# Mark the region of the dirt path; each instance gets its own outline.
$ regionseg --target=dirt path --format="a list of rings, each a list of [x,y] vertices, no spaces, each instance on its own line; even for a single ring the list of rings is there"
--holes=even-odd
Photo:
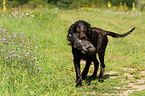
[[[114,94],[103,93],[105,94],[103,95],[114,95],[127,96],[134,91],[140,91],[145,89],[145,78],[141,78],[143,79],[137,80],[137,83],[128,83],[130,84],[125,86],[119,87],[115,87],[113,88],[122,89],[127,89],[127,90],[120,93]],[[134,76],[129,74],[129,73],[125,73],[123,74],[129,78],[132,78]],[[127,68],[123,67],[124,72],[125,70],[129,70],[133,71],[136,69],[131,68]],[[112,75],[118,72],[111,71],[106,73],[106,74]],[[141,71],[141,75],[145,75],[145,71]],[[113,77],[115,76],[109,76],[109,78],[116,78],[119,76]],[[122,79],[122,82],[126,82],[126,81]]]

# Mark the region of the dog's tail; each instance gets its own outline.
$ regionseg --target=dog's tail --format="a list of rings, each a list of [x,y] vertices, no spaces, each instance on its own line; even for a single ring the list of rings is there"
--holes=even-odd
[[[135,27],[134,26],[131,30],[125,33],[121,34],[113,33],[115,32],[106,31],[107,35],[114,37],[114,38],[119,37],[124,37],[131,33],[131,31],[132,33],[134,29],[135,31]]]

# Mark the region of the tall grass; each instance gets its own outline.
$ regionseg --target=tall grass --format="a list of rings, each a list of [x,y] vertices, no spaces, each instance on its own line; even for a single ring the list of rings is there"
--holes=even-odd
[[[123,90],[121,89],[115,89],[114,86],[121,86],[129,84],[122,81],[118,78],[124,78],[123,73],[129,71],[123,71],[120,67],[130,67],[135,68],[135,72],[131,72],[134,76],[134,78],[131,78],[132,81],[144,77],[144,76],[137,75],[140,71],[145,70],[145,64],[144,66],[145,58],[144,54],[145,50],[144,46],[145,42],[144,37],[144,27],[145,23],[143,17],[144,19],[144,13],[134,12],[115,12],[106,10],[82,11],[67,11],[55,9],[50,10],[44,9],[39,11],[21,11],[8,12],[0,16],[1,21],[0,24],[0,62],[1,60],[0,71],[1,75],[0,82],[0,93],[2,96],[17,95],[39,95],[45,95],[56,96],[60,95],[64,96],[73,95],[92,95],[92,93],[96,95],[101,95],[104,93],[117,93]],[[80,88],[75,88],[75,75],[74,68],[72,60],[71,48],[67,44],[68,42],[66,38],[68,27],[78,19],[82,19],[87,21],[93,25],[91,26],[97,26],[102,28],[106,30],[117,31],[117,33],[124,33],[122,32],[127,31],[133,27],[137,27],[136,31],[129,36],[125,38],[121,39],[122,38],[114,39],[109,37],[109,44],[106,51],[105,61],[106,63],[106,72],[111,71],[115,71],[120,72],[116,75],[120,76],[116,79],[107,79],[104,83],[100,83],[96,80],[92,80],[88,78],[83,83],[84,86]],[[93,67],[90,68],[89,74],[93,71]],[[84,68],[84,63],[80,65]]]

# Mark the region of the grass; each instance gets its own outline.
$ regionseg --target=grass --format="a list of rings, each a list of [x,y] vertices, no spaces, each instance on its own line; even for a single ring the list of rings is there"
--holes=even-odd
[[[92,11],[94,10],[84,11],[78,11],[76,10],[72,11],[68,11],[55,9],[47,10],[49,9],[44,9],[39,11],[24,11],[18,12],[20,11],[9,12],[9,11],[5,14],[0,16],[1,21],[0,24],[0,28],[2,28],[0,36],[1,41],[0,42],[0,59],[1,63],[0,68],[1,77],[0,88],[1,89],[0,93],[2,96],[17,95],[29,95],[40,95],[44,96],[45,95],[56,96],[60,95],[64,96],[73,95],[86,95],[84,96],[97,95],[99,96],[105,93],[111,94],[120,93],[126,89],[118,89],[114,88],[115,86],[119,87],[124,86],[130,84],[126,82],[121,82],[121,79],[125,79],[126,81],[133,82],[137,80],[145,77],[144,75],[140,75],[141,71],[145,70],[145,64],[144,66],[145,58],[145,54],[144,56],[145,48],[144,49],[145,42],[144,36],[145,36],[144,29],[145,23],[144,16],[145,18],[145,13],[135,12],[130,11],[128,12],[120,12],[105,10],[100,10]],[[75,88],[75,72],[73,64],[72,59],[71,47],[67,45],[68,42],[66,38],[68,27],[78,19],[82,19],[88,21],[92,26],[96,26],[102,28],[106,30],[114,31],[118,33],[123,33],[135,26],[136,30],[132,34],[125,38],[118,38],[116,39],[109,37],[109,43],[106,52],[105,60],[106,66],[106,72],[113,71],[119,72],[116,74],[118,78],[106,79],[103,83],[99,83],[96,79],[92,80],[88,76],[86,81],[83,81],[83,86],[79,88]],[[15,36],[14,34],[18,37],[12,37],[8,42],[15,42],[14,44],[10,43],[9,46],[4,38],[9,39],[8,36]],[[142,96],[145,91],[145,89],[140,92],[133,92],[130,96],[137,94]],[[23,58],[19,58],[19,54],[24,57],[31,50],[33,54],[29,54],[28,58]],[[132,68],[136,69],[134,71],[124,70],[123,71],[122,67]],[[128,73],[134,76],[130,78],[123,76],[124,73]],[[13,54],[10,52],[13,51],[18,55],[12,58]],[[16,48],[21,44],[23,45],[19,51]],[[22,42],[22,38],[17,38],[24,34],[23,39],[26,42]],[[93,72],[93,67],[90,68],[89,74]],[[32,60],[35,56],[37,60]],[[80,65],[84,68],[84,63]],[[4,29],[6,30],[4,35],[3,33]],[[7,56],[11,56],[10,58],[6,58]],[[12,15],[16,13],[16,16]],[[26,52],[22,51],[26,49]],[[24,61],[21,63],[21,59]],[[16,31],[17,33],[12,33]],[[20,34],[19,32],[24,32]],[[24,46],[28,46],[28,48]],[[5,50],[5,52],[1,50]]]

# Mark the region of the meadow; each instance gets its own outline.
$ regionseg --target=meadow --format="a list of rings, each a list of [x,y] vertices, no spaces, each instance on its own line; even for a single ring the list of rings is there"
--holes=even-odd
[[[145,89],[141,90],[138,90],[132,86],[127,86],[131,83],[141,86],[145,86],[145,72],[144,74],[145,66],[145,26],[145,13],[136,11],[128,11],[126,12],[122,11],[100,10],[70,10],[48,9],[44,9],[38,10],[18,10],[8,11],[4,14],[1,10],[0,13],[0,63],[0,95],[3,96],[54,96],[87,96],[118,95],[123,95],[125,91],[131,96],[143,96],[145,92]],[[83,86],[78,88],[75,87],[75,71],[73,63],[73,59],[71,51],[71,47],[67,44],[69,43],[66,37],[69,26],[76,21],[81,19],[89,22],[92,26],[99,27],[105,30],[109,30],[118,33],[122,33],[126,32],[132,28],[132,27],[136,27],[136,30],[128,36],[124,38],[115,38],[109,37],[109,43],[107,47],[105,58],[106,67],[105,71],[105,75],[106,79],[103,83],[98,82],[97,78],[95,79],[88,78],[93,71],[93,66],[90,68],[87,79],[83,82]],[[82,61],[81,68],[82,70],[85,64]],[[134,90],[131,94],[126,90]],[[144,82],[136,84],[139,80],[144,81]],[[110,75],[109,72],[113,72]]]

